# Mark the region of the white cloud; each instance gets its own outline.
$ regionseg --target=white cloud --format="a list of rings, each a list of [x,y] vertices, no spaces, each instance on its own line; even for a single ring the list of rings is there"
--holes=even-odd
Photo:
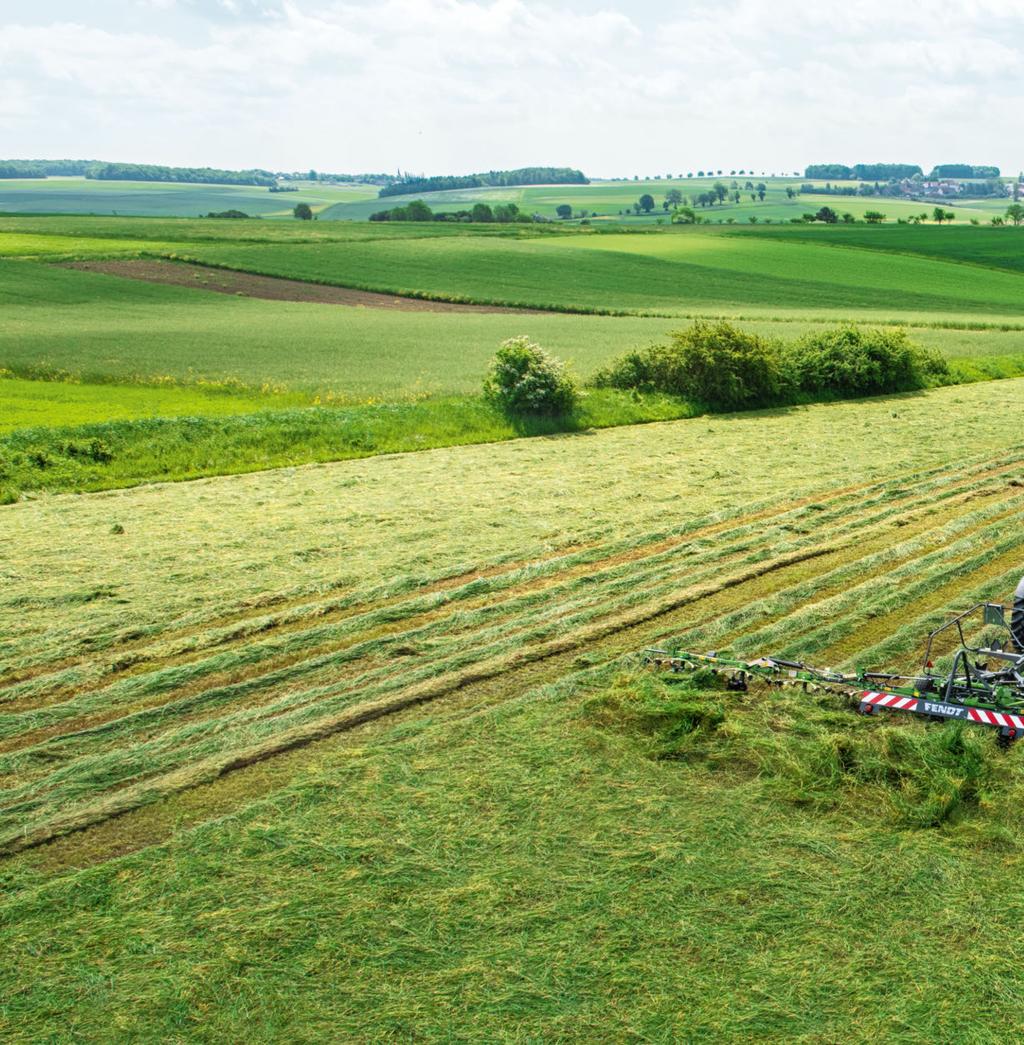
[[[56,152],[153,161],[347,170],[405,168],[450,171],[538,162],[578,164],[597,174],[678,170],[708,164],[790,169],[815,159],[906,159],[925,164],[962,156],[1015,168],[1019,160],[1003,129],[1008,108],[1024,103],[1024,64],[1019,44],[1024,14],[996,0],[819,0],[698,0],[680,5],[671,19],[611,0],[598,10],[524,0],[385,0],[378,4],[332,0],[140,0],[135,18],[93,17],[76,4],[65,17],[0,25],[0,76],[22,87],[0,99],[0,122],[8,151],[34,156]]]

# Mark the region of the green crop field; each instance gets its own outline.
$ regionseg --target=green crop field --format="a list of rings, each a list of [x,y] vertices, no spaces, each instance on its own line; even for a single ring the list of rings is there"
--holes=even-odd
[[[98,489],[157,478],[179,478],[511,437],[518,429],[479,401],[479,391],[489,360],[502,340],[525,333],[565,360],[583,383],[623,352],[661,341],[690,316],[733,316],[749,331],[789,340],[834,323],[852,320],[907,324],[915,341],[947,357],[954,382],[1012,376],[1024,372],[1024,320],[1013,246],[1020,230],[957,228],[684,228],[621,232],[529,226],[216,221],[160,218],[27,216],[0,218],[0,371],[21,380],[0,381],[0,463],[0,500],[24,490]],[[551,312],[459,313],[256,299],[202,289],[218,282],[217,267],[445,300],[550,306]],[[589,394],[570,427],[577,428],[691,416],[691,404],[603,389]],[[194,287],[168,286],[60,266],[75,259],[194,258],[216,267],[194,272]]]
[[[840,666],[910,667],[925,632],[948,611],[983,598],[1006,598],[1021,571],[1024,449],[1011,423],[1024,404],[1024,380],[1006,380],[873,400],[680,421],[73,496],[42,497],[0,508],[3,631],[0,643],[0,916],[8,959],[0,972],[0,1030],[6,1039],[315,1040],[1008,1040],[1024,1030],[1012,1004],[1023,983],[1012,958],[1020,909],[1022,757],[970,726],[858,717],[834,695],[771,690],[732,694],[700,679],[673,690],[645,672],[631,653],[653,642],[775,652]]]
[[[630,311],[682,315],[702,311],[720,314],[861,315],[878,318],[933,315],[1021,316],[1024,312],[1018,276],[996,271],[978,271],[941,260],[887,252],[839,251],[810,240],[793,243],[765,237],[682,230],[647,236],[620,234],[494,241],[476,237],[371,240],[340,246],[228,244],[182,248],[182,255],[208,263],[264,273],[402,293],[419,293],[446,299],[589,311]]]
[[[376,187],[363,185],[341,186],[303,184],[298,192],[271,193],[265,187],[178,183],[110,181],[70,177],[0,181],[0,214],[49,213],[189,217],[233,209],[255,216],[291,218],[291,209],[299,202],[308,203],[317,212],[376,195]]]
[[[502,340],[525,332],[570,363],[584,379],[621,352],[662,339],[680,321],[655,317],[614,317],[565,314],[471,314],[416,312],[245,299],[79,271],[0,261],[0,302],[5,312],[0,334],[0,368],[23,374],[52,369],[80,379],[112,383],[230,381],[250,388],[271,387],[350,402],[431,394],[466,394],[477,391],[493,351]],[[914,329],[914,338],[954,359],[1024,355],[1021,330],[964,330],[925,326]],[[817,328],[811,321],[779,323],[766,319],[744,325],[761,333],[795,336]]]
[[[568,204],[577,213],[585,209],[591,222],[652,226],[668,217],[663,205],[666,193],[675,188],[690,200],[719,182],[740,192],[742,200],[697,209],[701,216],[715,223],[784,222],[825,206],[863,218],[865,211],[881,211],[892,222],[932,212],[934,204],[902,199],[814,194],[789,196],[787,190],[798,190],[807,178],[727,174],[713,177],[635,180],[598,180],[585,185],[559,185],[469,189],[379,197],[377,186],[298,182],[298,192],[272,194],[262,187],[107,181],[70,177],[0,181],[0,214],[132,215],[189,217],[231,209],[266,218],[289,218],[295,203],[308,202],[321,220],[365,221],[371,214],[423,198],[436,211],[469,209],[476,203],[516,203],[523,211],[555,220],[557,206]],[[1008,199],[980,199],[945,203],[960,224],[975,219],[985,224],[1005,211]],[[655,209],[650,215],[636,215],[631,208],[644,193],[655,198]],[[746,182],[766,185],[765,200],[753,199]]]
[[[729,200],[711,207],[696,207],[701,216],[715,222],[749,223],[752,216],[759,221],[785,222],[828,205],[840,213],[849,212],[861,219],[866,211],[882,211],[890,221],[932,212],[934,204],[880,197],[853,197],[812,194],[789,197],[787,189],[798,190],[807,179],[753,175],[626,181],[597,181],[587,185],[561,185],[470,189],[435,192],[424,195],[401,195],[341,202],[326,209],[321,218],[365,221],[372,213],[404,205],[421,197],[437,212],[469,209],[476,203],[515,203],[524,212],[555,220],[557,206],[567,204],[577,213],[586,209],[590,221],[600,224],[611,221],[650,226],[668,217],[663,204],[666,194],[674,188],[691,200],[720,181],[731,189],[734,181],[742,196],[739,204]],[[972,218],[984,222],[1003,214],[1009,201],[1005,200],[971,200],[947,205],[964,224]],[[655,199],[655,209],[650,215],[637,215],[631,210],[642,194],[649,194]],[[751,199],[751,191],[745,188],[747,182],[766,185],[765,200]]]

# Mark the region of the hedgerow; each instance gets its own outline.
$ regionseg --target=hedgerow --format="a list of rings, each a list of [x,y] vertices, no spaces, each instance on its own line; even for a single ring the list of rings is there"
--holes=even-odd
[[[844,398],[902,392],[928,387],[950,377],[945,359],[914,344],[903,329],[864,329],[849,325],[812,334],[793,342],[765,339],[723,321],[716,323],[696,322],[690,327],[670,334],[671,342],[628,352],[594,376],[597,386],[672,394],[688,398],[712,410],[725,411],[793,403],[812,397]]]

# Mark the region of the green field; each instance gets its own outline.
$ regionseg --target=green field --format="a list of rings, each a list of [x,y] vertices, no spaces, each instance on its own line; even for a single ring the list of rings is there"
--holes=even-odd
[[[748,224],[753,216],[759,222],[786,222],[827,205],[840,213],[849,212],[861,219],[866,211],[881,211],[891,221],[932,212],[934,203],[878,197],[852,197],[811,194],[789,198],[787,189],[799,190],[804,178],[729,174],[712,177],[615,181],[602,179],[589,184],[474,189],[428,193],[424,198],[435,212],[469,209],[476,203],[516,203],[523,211],[556,220],[556,207],[565,204],[588,212],[590,222],[652,226],[668,217],[662,204],[668,191],[675,188],[691,200],[720,181],[730,188],[735,181],[742,200],[697,209],[701,217],[713,222]],[[107,181],[78,178],[51,178],[42,180],[0,180],[0,214],[124,215],[193,217],[234,208],[254,216],[288,219],[296,202],[308,203],[321,220],[365,221],[372,213],[403,205],[422,196],[402,195],[379,197],[377,186],[298,182],[298,192],[272,194],[262,187]],[[973,218],[985,223],[1005,212],[1009,200],[982,199],[942,204],[955,212],[957,222],[966,223]],[[655,198],[655,211],[649,215],[634,215],[632,207],[644,193]],[[767,185],[765,200],[752,200],[746,182]]]
[[[749,223],[751,216],[760,221],[785,222],[828,205],[840,213],[849,212],[861,219],[866,211],[881,211],[890,221],[931,212],[935,204],[878,197],[851,197],[810,194],[789,198],[787,188],[798,190],[807,179],[760,176],[724,176],[719,177],[626,181],[595,181],[588,185],[533,186],[518,188],[485,188],[430,193],[423,197],[435,212],[469,209],[476,203],[516,203],[522,211],[555,220],[558,205],[572,205],[575,214],[584,208],[597,224],[614,221],[649,226],[668,217],[662,205],[667,192],[675,188],[691,200],[720,181],[730,188],[735,180],[742,195],[739,204],[730,200],[712,207],[695,207],[702,218],[717,222]],[[420,197],[413,194],[337,203],[322,213],[323,218],[365,221],[372,213],[400,206]],[[965,224],[973,217],[984,223],[1004,213],[1010,200],[973,200],[945,205]],[[636,215],[630,210],[642,194],[649,194],[655,199],[655,210],[649,215]],[[752,200],[745,182],[764,183],[767,189],[765,199]]]
[[[64,372],[79,380],[121,383],[228,381],[249,387],[303,392],[343,402],[404,398],[432,394],[469,394],[478,390],[489,360],[501,340],[525,332],[567,361],[584,380],[623,351],[659,340],[679,324],[679,319],[558,314],[496,314],[422,313],[234,298],[191,289],[160,286],[117,277],[9,261],[0,263],[0,300],[5,314],[0,334],[0,367],[25,375]],[[1023,354],[1022,330],[965,330],[915,326],[914,338],[952,358],[1008,357]],[[819,327],[810,321],[778,323],[768,319],[744,324],[766,335],[796,336]]]
[[[621,353],[661,341],[691,316],[726,316],[767,337],[790,339],[847,320],[906,324],[915,341],[946,356],[956,382],[1024,373],[1024,335],[1015,229],[860,228],[660,229],[628,233],[530,226],[400,226],[347,222],[293,223],[78,216],[0,218],[0,369],[21,380],[0,381],[0,426],[10,434],[0,447],[0,499],[10,499],[20,490],[100,489],[158,478],[183,478],[511,437],[522,430],[479,402],[479,389],[490,359],[502,340],[525,333],[565,360],[583,383]],[[185,257],[256,272],[450,300],[548,305],[560,312],[436,313],[249,299],[63,268],[53,264],[74,258]],[[608,390],[588,395],[569,430],[691,416],[692,405]]]
[[[1006,598],[1021,570],[1022,447],[1007,423],[1024,406],[1024,381],[1002,381],[899,397],[450,449],[94,495],[48,497],[0,508],[6,625],[0,643],[0,915],[9,958],[0,972],[0,1027],[6,1039],[317,1040],[1008,1040],[1024,1030],[1011,1001],[1023,984],[1012,957],[1019,911],[1021,751],[1002,754],[981,730],[889,718],[862,720],[830,694],[664,687],[628,654],[653,642],[790,653],[833,664],[912,665],[920,639],[943,613],[980,598]]]
[[[147,182],[109,181],[70,177],[0,181],[0,214],[62,213],[78,214],[193,217],[233,209],[258,217],[291,217],[292,208],[299,202],[306,202],[317,212],[377,195],[375,186],[353,185],[336,186],[307,183],[298,192],[270,193],[266,187]]]
[[[655,229],[642,233],[533,231],[529,226],[456,228],[409,225],[402,228],[337,223],[301,229],[238,223],[98,221],[92,230],[85,218],[70,226],[61,218],[0,221],[0,256],[51,258],[136,255],[174,256],[265,274],[439,299],[610,313],[757,315],[766,318],[802,317],[929,321],[963,318],[981,322],[1024,316],[1014,256],[1018,230],[973,228],[789,229],[748,230],[693,228]]]

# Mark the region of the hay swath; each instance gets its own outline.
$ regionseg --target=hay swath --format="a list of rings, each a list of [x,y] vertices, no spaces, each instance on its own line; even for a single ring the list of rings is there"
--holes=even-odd
[[[813,667],[801,662],[766,656],[749,661],[716,654],[646,649],[643,661],[672,675],[706,668],[725,678],[728,689],[746,691],[752,682],[772,686],[799,686],[807,690],[818,689],[845,695],[855,701],[860,714],[871,715],[883,710],[919,715],[932,720],[954,719],[997,729],[999,742],[1007,746],[1024,735],[1024,578],[1017,589],[1012,609],[993,603],[979,603],[950,620],[928,636],[922,671],[913,676],[857,670],[849,674]],[[992,628],[1004,633],[1006,639],[990,639],[985,645],[971,646],[964,630],[981,621],[983,634],[992,635]],[[936,672],[933,659],[950,636],[958,642],[947,671]]]

